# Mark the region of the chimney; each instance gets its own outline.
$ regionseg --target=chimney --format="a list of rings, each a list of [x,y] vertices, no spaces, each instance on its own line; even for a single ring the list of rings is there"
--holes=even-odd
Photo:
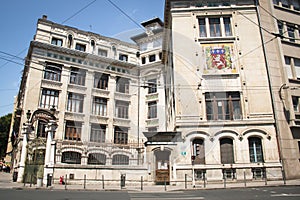
[[[47,20],[47,15],[43,15],[42,18],[42,19]]]

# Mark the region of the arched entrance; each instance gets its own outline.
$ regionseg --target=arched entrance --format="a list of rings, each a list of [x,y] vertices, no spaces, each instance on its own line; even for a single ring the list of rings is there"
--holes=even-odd
[[[159,149],[154,151],[155,161],[155,183],[158,184],[163,184],[166,182],[168,185],[170,182],[170,157],[171,151],[169,150],[164,149],[164,150]]]

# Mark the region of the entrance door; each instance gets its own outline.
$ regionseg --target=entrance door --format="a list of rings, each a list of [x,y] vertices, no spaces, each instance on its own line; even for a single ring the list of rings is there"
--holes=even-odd
[[[156,161],[156,165],[155,182],[157,184],[163,184],[166,182],[168,185],[170,181],[170,166],[169,162],[170,154],[171,153],[169,150],[165,150],[161,151],[162,150],[158,150],[154,152],[154,153]]]

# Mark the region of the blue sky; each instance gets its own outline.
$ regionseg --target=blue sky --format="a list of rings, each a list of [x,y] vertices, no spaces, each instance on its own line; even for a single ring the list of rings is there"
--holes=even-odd
[[[18,92],[23,66],[16,63],[23,63],[21,59],[9,56],[3,52],[23,58],[26,56],[28,47],[35,33],[37,20],[43,15],[47,15],[49,20],[59,23],[63,22],[93,1],[94,0],[11,0],[2,2],[0,16],[0,67],[0,116],[13,112],[13,106],[14,98]],[[123,38],[124,35],[133,34],[140,31],[138,26],[118,10],[107,0],[96,0],[95,2],[75,16],[68,20],[63,24],[83,30],[89,31],[110,37]],[[111,0],[136,22],[139,23],[155,17],[160,17],[163,21],[164,0]],[[13,60],[15,63],[6,61],[3,59]]]

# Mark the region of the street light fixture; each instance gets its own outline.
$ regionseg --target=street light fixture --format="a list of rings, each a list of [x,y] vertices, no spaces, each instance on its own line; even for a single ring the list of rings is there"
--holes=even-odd
[[[29,109],[26,114],[27,121],[28,123],[31,116],[31,111]]]

